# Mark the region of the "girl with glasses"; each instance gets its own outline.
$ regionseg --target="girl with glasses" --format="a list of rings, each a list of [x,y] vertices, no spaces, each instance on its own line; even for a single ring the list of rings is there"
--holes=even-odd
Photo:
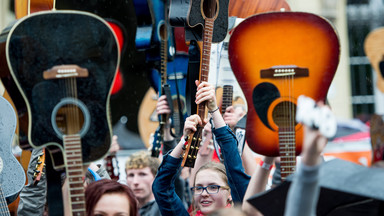
[[[162,214],[167,216],[176,215],[207,215],[219,209],[225,208],[233,206],[233,202],[242,202],[246,190],[251,177],[244,173],[241,158],[237,150],[237,141],[235,136],[231,130],[225,123],[216,103],[215,90],[213,86],[206,82],[200,83],[196,81],[197,88],[196,99],[196,104],[206,102],[207,109],[211,115],[214,128],[213,132],[221,148],[224,159],[224,164],[211,162],[199,168],[195,175],[194,182],[191,189],[193,196],[192,212],[188,212],[180,199],[175,192],[174,181],[180,169],[183,153],[184,139],[182,139],[172,151],[164,156],[153,184],[152,189],[157,203]],[[198,124],[202,126],[207,123],[207,120],[203,120],[197,115],[192,115],[186,119],[183,132],[184,138],[195,132]]]

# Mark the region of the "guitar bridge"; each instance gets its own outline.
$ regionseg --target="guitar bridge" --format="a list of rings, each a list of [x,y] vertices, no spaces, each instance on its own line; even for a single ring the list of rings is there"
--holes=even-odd
[[[50,69],[43,72],[43,78],[47,80],[50,79],[60,79],[64,78],[83,77],[88,77],[89,73],[87,69],[86,68],[82,68],[77,65],[62,65],[58,66],[55,66]]]
[[[289,65],[285,66],[275,66],[268,69],[262,69],[260,72],[260,77],[263,78],[279,78],[279,77],[283,78],[289,76],[293,76],[294,78],[301,77],[307,77],[309,76],[309,72],[308,68],[301,68],[294,65]]]

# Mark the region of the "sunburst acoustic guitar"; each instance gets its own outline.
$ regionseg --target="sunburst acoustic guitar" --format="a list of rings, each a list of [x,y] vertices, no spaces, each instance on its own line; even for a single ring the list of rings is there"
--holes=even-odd
[[[325,100],[328,90],[337,68],[339,60],[340,47],[338,37],[333,27],[326,19],[310,13],[298,12],[268,12],[249,17],[238,25],[233,32],[229,44],[229,58],[232,69],[246,98],[248,110],[246,128],[246,140],[253,151],[263,155],[281,157],[281,174],[283,179],[295,170],[296,163],[295,156],[301,152],[303,135],[302,125],[295,122],[295,112],[298,95],[304,94],[312,98],[316,101]]]
[[[85,215],[85,203],[83,191],[83,165],[104,157],[108,152],[110,146],[112,134],[110,118],[109,101],[111,89],[119,63],[120,55],[118,44],[115,34],[106,21],[91,13],[76,11],[47,11],[35,13],[18,21],[4,30],[0,38],[0,43],[6,58],[13,81],[17,86],[26,104],[29,118],[28,133],[29,142],[35,147],[54,146],[59,148],[64,156],[66,172],[69,185],[69,200],[72,214]]]
[[[384,46],[383,48],[384,42],[384,27],[382,27],[374,30],[368,34],[364,42],[364,48],[366,55],[368,58],[377,76],[376,85],[379,90],[384,93]]]

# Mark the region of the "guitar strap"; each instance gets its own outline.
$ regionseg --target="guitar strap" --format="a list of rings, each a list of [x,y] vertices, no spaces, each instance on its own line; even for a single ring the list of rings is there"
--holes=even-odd
[[[61,176],[62,172],[58,171],[55,170],[52,165],[53,163],[50,156],[46,156],[46,167],[47,189],[47,193],[48,211],[50,216],[60,216],[64,215],[63,201],[62,194],[62,180]]]
[[[199,79],[200,61],[200,52],[199,47],[196,41],[192,40],[190,41],[189,52],[189,56],[188,69],[186,85],[186,100],[188,116],[189,115],[197,113],[197,105],[195,101],[196,90],[197,88],[194,81]]]
[[[174,110],[173,105],[171,92],[170,85],[166,84],[164,86],[163,84],[163,89],[166,97],[167,99],[168,104],[172,114]]]
[[[184,120],[183,111],[182,113],[183,108],[181,102],[180,94],[178,84],[178,80],[177,75],[178,74],[174,73],[174,77],[176,90],[177,103],[178,107],[178,116],[180,120],[178,121],[179,125],[173,125],[175,130],[175,135],[171,129],[171,135],[176,138],[181,138],[182,134],[183,134],[183,130]],[[173,108],[173,103],[172,106]],[[183,121],[181,121],[182,119]]]

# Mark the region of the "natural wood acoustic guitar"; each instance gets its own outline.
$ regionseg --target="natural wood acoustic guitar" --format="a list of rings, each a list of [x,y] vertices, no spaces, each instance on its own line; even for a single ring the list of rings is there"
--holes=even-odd
[[[376,82],[376,86],[383,94],[384,92],[384,38],[383,40],[384,34],[384,27],[382,27],[374,30],[368,34],[364,42],[364,48],[366,55],[368,58],[377,76]]]

